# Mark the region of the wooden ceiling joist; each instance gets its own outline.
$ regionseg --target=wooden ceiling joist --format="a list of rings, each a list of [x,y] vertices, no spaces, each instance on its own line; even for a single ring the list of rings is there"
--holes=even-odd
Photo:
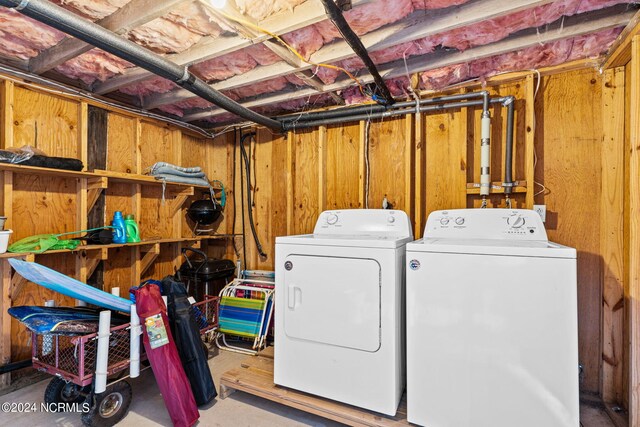
[[[608,54],[603,63],[602,69],[608,69],[626,65],[631,59],[631,48],[632,40],[636,35],[640,34],[640,11],[638,11],[610,48]]]
[[[205,37],[184,52],[166,56],[167,59],[179,65],[190,65],[218,57],[236,51],[254,44],[263,42],[271,38],[265,34],[261,34],[252,39],[237,35],[229,37]],[[275,34],[282,35],[313,24],[326,19],[322,5],[319,0],[309,0],[294,8],[292,12],[283,12],[270,16],[259,22],[260,26]],[[139,82],[155,76],[148,71],[137,67],[126,70],[124,74],[117,76],[95,85],[94,90],[95,94],[105,94]],[[354,6],[366,4],[373,0],[354,0]]]
[[[97,24],[111,31],[122,35],[130,31],[170,12],[182,4],[189,3],[194,0],[168,0],[164,1],[148,0],[133,0],[112,14],[98,21]],[[76,38],[68,37],[61,42],[42,52],[30,60],[29,65],[30,72],[41,74],[59,65],[92,49],[94,47]]]
[[[580,36],[598,31],[626,25],[634,15],[635,11],[617,7],[610,8],[567,18],[550,26],[543,32],[538,32],[534,29],[524,31],[494,43],[469,49],[463,52],[455,52],[439,51],[432,54],[407,59],[405,68],[405,62],[401,60],[386,64],[379,69],[384,78],[391,78],[405,76],[407,72],[411,75],[418,72],[422,72],[520,50],[537,45]],[[279,103],[296,99],[312,96],[319,92],[314,89],[303,89],[295,91],[286,91],[264,96],[242,103],[245,107],[250,108]],[[210,117],[218,116],[227,112],[219,109],[211,109],[203,111],[199,111],[186,115],[182,119],[188,122],[198,121]],[[323,92],[333,92],[346,89],[354,84],[350,79],[344,78],[332,84],[323,86]],[[372,77],[368,75],[364,75],[359,78],[365,83],[371,83]]]
[[[539,6],[552,2],[554,0],[514,0],[507,2],[503,0],[476,0],[463,5],[431,12],[427,15],[422,11],[415,12],[407,18],[361,36],[361,40],[367,49],[371,52],[452,30],[458,28]],[[216,90],[227,90],[257,83],[296,72],[310,70],[316,67],[306,63],[297,68],[284,61],[266,66],[259,66],[245,73],[211,85]],[[323,47],[311,56],[311,61],[315,63],[330,63],[342,60],[354,56],[353,51],[344,40],[338,40]],[[192,98],[193,94],[185,90],[179,89],[163,94],[154,94],[144,101],[145,108],[153,109],[159,106]]]

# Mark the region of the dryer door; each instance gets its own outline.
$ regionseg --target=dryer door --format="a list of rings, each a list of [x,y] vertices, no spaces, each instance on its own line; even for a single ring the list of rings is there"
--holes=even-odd
[[[290,255],[286,258],[285,283],[284,331],[289,338],[297,339],[372,352],[377,351],[380,347],[381,268],[378,262],[372,259],[298,255]]]

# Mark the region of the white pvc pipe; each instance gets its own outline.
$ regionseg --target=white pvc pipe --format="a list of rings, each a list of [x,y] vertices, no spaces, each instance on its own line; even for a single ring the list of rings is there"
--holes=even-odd
[[[54,336],[50,335],[44,335],[42,341],[42,354],[45,355],[50,355],[53,350],[53,344]],[[48,300],[44,302],[45,307],[54,307],[56,306],[55,301],[56,300]]]
[[[480,194],[484,196],[489,195],[491,182],[490,179],[490,166],[491,162],[490,153],[490,132],[491,120],[489,115],[481,119],[482,128],[481,135],[481,155],[480,164],[481,168],[480,187]]]
[[[111,290],[112,295],[118,296],[119,298],[120,294],[120,287],[113,287]]]
[[[85,307],[87,306],[86,302],[82,300],[76,299],[75,302],[76,307]]]
[[[134,303],[131,307],[130,336],[130,377],[135,378],[139,376],[140,370],[140,339],[141,331],[140,320],[136,310],[136,306]]]
[[[108,355],[110,331],[110,324],[111,310],[100,311],[98,334],[98,339],[95,376],[95,393],[103,393],[106,389],[108,362]]]

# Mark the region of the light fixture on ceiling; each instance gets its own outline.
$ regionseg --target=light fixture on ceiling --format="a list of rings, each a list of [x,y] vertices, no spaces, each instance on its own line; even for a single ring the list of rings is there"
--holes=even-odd
[[[214,8],[221,9],[225,7],[226,5],[226,0],[208,0],[208,1]]]

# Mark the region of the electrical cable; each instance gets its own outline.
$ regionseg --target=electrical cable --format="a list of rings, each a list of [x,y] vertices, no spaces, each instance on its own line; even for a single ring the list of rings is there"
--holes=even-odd
[[[365,122],[365,165],[365,199],[364,201],[365,209],[369,209],[369,195],[370,173],[369,148],[369,134],[371,122],[371,117]]]
[[[235,144],[237,140],[238,134],[238,129],[234,127],[234,146],[232,162],[233,163],[232,180],[233,207],[233,214],[231,231],[232,235],[232,242],[233,248],[237,258],[240,258],[240,254],[237,247],[236,236],[235,237],[236,231],[237,205],[236,198],[236,180],[237,158]]]
[[[533,110],[533,114],[532,133],[535,142],[536,130],[536,122],[535,103],[537,96],[541,83],[541,73],[536,69],[530,70],[537,74],[537,79],[533,100],[534,105]],[[535,172],[538,160],[537,155],[537,151],[534,144],[533,150],[534,160],[534,167],[533,165],[534,175],[533,179],[534,185],[534,189],[536,185],[542,188],[538,192],[534,192],[534,197],[544,193],[548,190],[545,185],[536,181],[535,180]]]
[[[245,270],[247,268],[246,259],[246,240],[245,217],[245,213],[244,201],[245,203],[244,194],[244,176],[242,164],[240,164],[240,178],[241,200],[241,205],[242,225],[243,247],[243,265]],[[240,131],[239,146],[242,147],[242,141],[245,136]],[[240,153],[241,157],[240,162],[242,162],[242,150],[240,147]],[[234,150],[235,152],[235,145]]]
[[[228,19],[266,34],[275,39],[302,61],[312,66],[332,69],[343,72],[353,80],[358,86],[363,95],[374,98],[373,96],[364,86],[361,81],[345,68],[330,64],[322,63],[316,63],[306,58],[278,35],[247,20],[237,17],[235,17],[219,9],[212,9],[214,12],[219,14]]]
[[[241,154],[244,160],[244,164],[246,175],[246,183],[247,199],[249,223],[256,246],[256,248],[260,257],[267,257],[267,255],[264,251],[256,230],[253,218],[253,211],[251,195],[251,168],[250,159],[245,148],[244,142],[247,137],[254,137],[256,132],[251,132],[244,135],[240,140],[240,146]]]

